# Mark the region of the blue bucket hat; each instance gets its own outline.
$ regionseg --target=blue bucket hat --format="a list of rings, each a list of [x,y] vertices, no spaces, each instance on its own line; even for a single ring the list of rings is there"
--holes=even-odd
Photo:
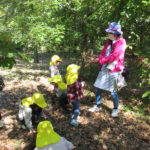
[[[115,22],[111,22],[113,23],[110,23],[108,28],[104,31],[109,32],[110,32],[114,34],[123,34],[123,32],[121,30],[121,25]]]

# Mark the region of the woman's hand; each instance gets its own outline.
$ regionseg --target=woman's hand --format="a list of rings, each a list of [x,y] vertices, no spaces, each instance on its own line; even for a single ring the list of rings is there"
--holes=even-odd
[[[99,59],[97,56],[93,56],[95,57],[90,57],[86,58],[89,60],[86,60],[90,63],[98,63]]]
[[[98,57],[96,58],[94,58],[93,61],[94,63],[98,63],[99,59]]]
[[[76,148],[76,146],[73,146],[71,150],[75,150]]]

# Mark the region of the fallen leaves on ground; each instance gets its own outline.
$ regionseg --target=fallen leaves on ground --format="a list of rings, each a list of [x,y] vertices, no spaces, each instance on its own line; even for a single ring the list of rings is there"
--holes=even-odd
[[[30,96],[37,91],[43,93],[45,98],[48,103],[48,107],[44,110],[45,118],[51,121],[53,125],[56,132],[63,136],[70,141],[75,145],[77,150],[141,150],[147,150],[150,146],[150,130],[149,121],[138,122],[136,117],[134,116],[134,112],[125,112],[121,110],[119,118],[111,118],[110,114],[111,114],[112,103],[109,97],[104,96],[104,103],[102,111],[93,113],[89,112],[88,110],[94,103],[95,96],[86,90],[87,96],[81,102],[81,112],[79,121],[80,125],[77,127],[71,126],[69,123],[71,119],[63,113],[59,105],[58,101],[55,97],[51,90],[50,84],[47,82],[48,76],[47,72],[44,76],[35,76],[30,79],[20,80],[16,80],[16,78],[5,78],[5,82],[6,86],[4,90],[0,95],[0,107],[4,123],[4,127],[0,129],[0,150],[33,150],[35,146],[35,141],[36,133],[34,132],[30,133],[27,129],[23,129],[17,118],[18,110],[18,105],[21,99],[25,97]],[[3,74],[10,74],[5,71]],[[73,106],[69,105],[70,109]],[[45,119],[42,117],[41,121]],[[35,129],[36,131],[36,124]]]

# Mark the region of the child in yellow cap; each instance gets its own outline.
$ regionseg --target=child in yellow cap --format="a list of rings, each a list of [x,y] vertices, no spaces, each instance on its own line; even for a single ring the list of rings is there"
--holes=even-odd
[[[84,86],[84,82],[81,82],[79,78],[79,74],[78,71],[80,68],[80,66],[73,64],[72,64],[67,67],[66,81],[67,83],[67,91],[68,101],[69,99],[73,106],[72,112],[73,114],[72,119],[70,123],[71,124],[77,126],[78,126],[77,118],[78,118],[80,110],[80,106],[79,101],[83,97],[82,88]]]
[[[49,66],[50,64],[49,68],[50,72],[50,76],[51,78],[56,75],[60,75],[60,73],[58,67],[62,61],[62,59],[57,55],[53,55],[51,58],[50,62]]]
[[[22,100],[21,104],[19,104],[19,111],[18,116],[20,121],[24,121],[25,124],[28,129],[31,130],[33,129],[33,123],[37,120],[38,120],[41,115],[42,111],[42,109],[46,107],[47,105],[47,104],[42,94],[40,93],[34,93],[32,97],[28,97],[23,99]]]
[[[72,150],[76,147],[74,145],[63,137],[62,137],[53,130],[53,127],[50,121],[43,121],[39,123],[37,129],[36,144],[36,148],[33,150]]]
[[[60,70],[59,72],[58,66],[60,66],[60,64],[62,61],[62,60],[58,55],[54,55],[51,57],[49,69],[50,71],[50,78],[53,78],[55,76],[60,75]],[[56,82],[52,82],[53,87],[54,85],[54,90],[56,94],[57,97],[59,98],[60,97],[62,92],[61,92],[57,86],[58,85],[54,83]]]
[[[54,91],[57,97],[62,108],[65,113],[68,113],[68,111],[66,107],[66,106],[68,103],[68,101],[66,91],[66,87],[64,87],[64,82],[63,84],[62,80],[61,78],[62,78],[60,73],[58,67],[62,61],[62,59],[57,55],[53,55],[51,58],[49,70],[50,70],[50,77],[51,77],[49,81],[53,84],[54,87]],[[61,79],[61,81],[59,81],[60,79]]]
[[[67,85],[64,83],[61,75],[56,75],[48,80],[52,83],[53,83],[57,85],[57,88],[59,93],[58,97],[60,105],[62,108],[65,114],[66,112],[68,115],[69,112],[67,108],[67,104],[70,103],[68,101],[66,89],[67,89]]]

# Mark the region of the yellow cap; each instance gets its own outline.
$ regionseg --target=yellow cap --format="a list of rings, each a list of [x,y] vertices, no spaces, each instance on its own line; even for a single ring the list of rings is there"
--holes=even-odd
[[[80,66],[73,64],[72,64],[68,66],[67,69],[66,79],[67,85],[70,85],[74,83],[74,81],[75,83],[78,78],[78,71],[80,68]]]
[[[48,105],[47,104],[45,100],[43,95],[40,93],[34,93],[32,97],[33,100],[34,98],[34,103],[38,105],[39,107],[44,108]]]
[[[48,79],[49,82],[58,83],[58,82],[62,82],[62,78],[61,75],[57,75],[53,76],[53,77]]]
[[[72,73],[78,72],[78,71],[80,68],[81,67],[75,64],[72,64],[67,67],[67,72]]]
[[[48,79],[48,81],[55,83],[58,85],[59,89],[63,90],[67,89],[67,85],[63,82],[61,75],[56,75],[53,77]]]
[[[31,106],[34,102],[34,99],[31,97],[26,98],[22,99],[22,105],[26,107],[30,107],[30,104]]]
[[[39,148],[46,146],[50,144],[54,144],[59,142],[61,139],[61,138],[53,129],[53,127],[50,121],[43,121],[39,123],[37,129],[37,133],[38,131],[36,138],[36,147],[40,147]]]
[[[62,60],[58,55],[54,55],[51,57],[50,64],[51,65],[55,65],[58,61],[62,62]]]
[[[67,85],[63,82],[59,82],[58,85],[59,89],[64,90],[68,89],[67,88]]]

